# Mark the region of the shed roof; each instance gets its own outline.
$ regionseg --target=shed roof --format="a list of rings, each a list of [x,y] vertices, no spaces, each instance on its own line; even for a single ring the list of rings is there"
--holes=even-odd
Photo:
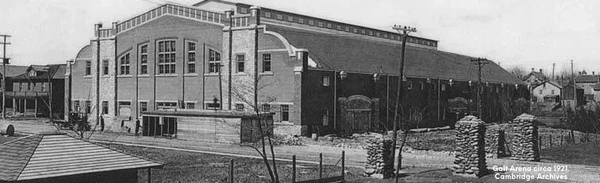
[[[593,83],[600,82],[600,75],[580,75],[575,77],[575,81],[578,83]]]
[[[108,148],[78,139],[62,134],[35,134],[0,144],[0,177],[0,181],[12,181],[31,180],[82,174],[121,170],[162,167],[162,164],[112,150]]]
[[[244,111],[236,111],[214,110],[184,110],[172,111],[156,110],[154,111],[150,111],[142,112],[142,114],[150,115],[171,116],[186,116],[209,117],[215,117],[236,118],[248,118],[256,116],[256,113],[252,112]],[[261,115],[272,115],[275,113],[269,113],[261,112]]]
[[[294,47],[309,50],[309,57],[318,63],[318,67],[326,69],[344,70],[348,72],[369,73],[379,72],[379,68],[383,68],[385,73],[393,75],[399,75],[399,63],[401,56],[401,47],[399,43],[391,43],[341,34],[335,34],[318,31],[314,31],[293,27],[274,24],[269,24],[266,29],[280,34]],[[473,57],[431,49],[422,48],[407,46],[406,51],[405,66],[404,70],[407,77],[435,78],[450,79],[461,81],[477,80],[477,67],[470,61]],[[492,83],[525,84],[520,80],[493,62],[484,66],[482,70],[482,81]]]
[[[26,72],[26,71],[29,67],[30,66],[26,66],[10,65],[6,65],[6,77],[14,77]],[[2,67],[4,66],[0,65],[0,73],[4,74],[3,73],[4,71]]]
[[[48,79],[49,74],[52,79],[63,79],[65,78],[66,68],[66,64],[52,64],[50,65],[33,65],[29,66],[26,70],[14,78],[17,79]],[[40,73],[39,75],[33,76],[28,75],[28,72],[32,70]]]

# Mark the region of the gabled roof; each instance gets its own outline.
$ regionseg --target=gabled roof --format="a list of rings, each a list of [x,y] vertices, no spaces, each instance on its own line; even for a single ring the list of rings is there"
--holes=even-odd
[[[14,77],[19,75],[27,71],[28,66],[24,66],[10,65],[6,65],[6,77]],[[0,74],[3,74],[4,70],[2,65],[0,65]]]
[[[593,83],[600,82],[600,75],[580,75],[575,77],[575,81],[578,83]]]
[[[63,79],[65,78],[66,68],[66,64],[53,64],[51,65],[32,65],[27,68],[24,72],[13,78],[16,79],[48,79],[49,75],[52,79]],[[29,73],[30,71],[34,71],[38,73],[34,76],[30,76]]]
[[[529,78],[531,75],[532,77],[532,75],[541,80],[544,80],[548,78],[541,72],[531,71],[527,76],[523,78],[525,80]]]
[[[546,84],[552,85],[560,89],[561,89],[564,87],[559,84],[553,81],[546,81],[544,82],[543,82],[540,84],[534,87],[536,88],[540,86],[544,86]]]
[[[48,178],[83,174],[109,171],[135,169],[161,167],[161,164],[115,151],[92,143],[73,138],[63,134],[36,134],[6,142],[0,145],[0,181],[11,181],[32,180]]]
[[[393,43],[345,35],[308,30],[288,26],[269,24],[266,28],[267,31],[272,31],[282,35],[290,44],[296,48],[303,49],[308,49],[309,57],[318,63],[318,67],[330,70],[344,70],[348,72],[369,73],[377,72],[379,68],[383,68],[386,74],[399,75],[398,69],[401,56],[401,42]],[[409,77],[452,79],[456,81],[462,81],[477,80],[477,67],[470,61],[473,57],[436,50],[406,46],[405,75]],[[514,84],[525,84],[520,80],[496,64],[492,62],[484,66],[482,70],[482,78],[484,82]]]

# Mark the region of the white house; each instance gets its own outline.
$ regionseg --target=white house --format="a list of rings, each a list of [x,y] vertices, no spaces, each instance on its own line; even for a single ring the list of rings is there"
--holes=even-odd
[[[536,102],[559,102],[561,94],[562,86],[554,82],[550,81],[545,81],[534,88],[532,93]]]

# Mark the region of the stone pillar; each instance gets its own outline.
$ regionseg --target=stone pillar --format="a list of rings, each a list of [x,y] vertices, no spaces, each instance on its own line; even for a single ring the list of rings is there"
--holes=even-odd
[[[535,116],[524,113],[516,118],[511,122],[512,128],[512,132],[516,135],[511,144],[512,146],[513,155],[512,159],[526,161],[539,161],[540,159],[538,144],[538,125]]]
[[[484,137],[485,133],[485,129],[484,122],[476,117],[471,115],[469,115],[459,120],[456,124],[456,129],[457,133],[456,142],[455,159],[453,169],[455,173],[465,175],[471,175],[480,176],[484,175],[487,171],[485,147],[485,141]]]
[[[367,162],[365,168],[365,172],[366,176],[377,178],[388,178],[393,177],[394,171],[393,163],[394,161],[391,156],[391,151],[392,139],[385,139],[381,137],[377,137],[379,138],[374,138],[367,141]]]

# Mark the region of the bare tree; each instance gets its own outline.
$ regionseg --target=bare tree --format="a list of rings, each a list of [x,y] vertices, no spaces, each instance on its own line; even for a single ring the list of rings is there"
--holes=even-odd
[[[514,67],[510,67],[509,66],[508,71],[516,77],[520,79],[524,79],[524,77],[528,75],[527,70],[520,66],[512,66]]]
[[[261,107],[260,103],[253,101],[253,96],[259,97],[259,91],[266,87],[274,84],[275,83],[263,83],[259,86],[248,82],[239,82],[241,83],[236,83],[237,87],[232,87],[231,92],[239,101],[247,105],[256,117],[257,123],[256,127],[253,124],[253,131],[258,131],[259,142],[245,143],[241,144],[255,150],[260,156],[268,172],[272,182],[276,183],[280,182],[276,162],[276,155],[274,151],[274,138],[273,133],[274,126],[271,119],[270,121],[264,118],[266,114]],[[277,100],[273,97],[263,97],[264,99],[262,103],[265,104]],[[258,77],[256,83],[260,81],[261,77]],[[269,154],[271,159],[269,164]],[[269,152],[266,151],[268,146]],[[255,90],[254,87],[258,87]]]

